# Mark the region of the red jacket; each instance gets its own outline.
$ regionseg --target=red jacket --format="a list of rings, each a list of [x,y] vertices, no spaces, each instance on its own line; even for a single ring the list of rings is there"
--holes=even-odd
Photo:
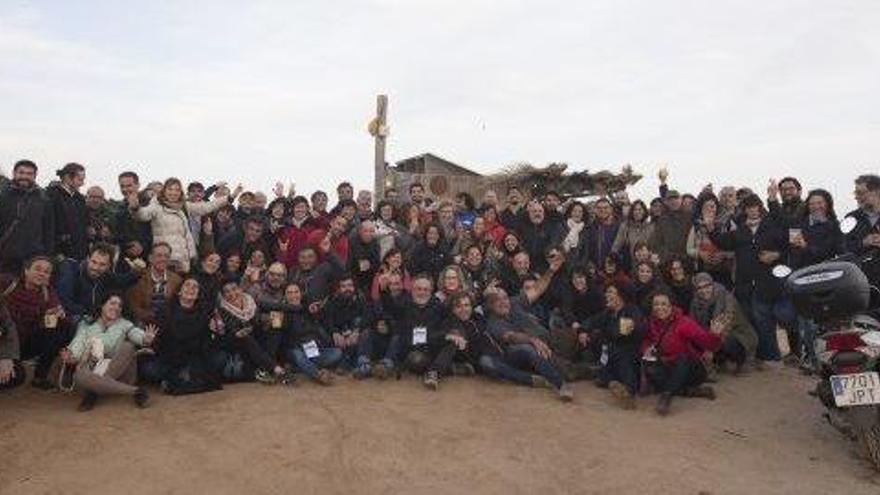
[[[294,225],[288,226],[278,234],[278,241],[287,243],[287,250],[283,252],[279,249],[277,253],[276,260],[283,262],[290,270],[297,266],[299,250],[308,245],[308,237],[316,228],[315,224],[310,220],[306,220],[299,228]]]
[[[648,334],[643,342],[643,353],[652,346],[656,347],[662,360],[666,362],[672,362],[682,357],[699,360],[704,351],[716,352],[721,346],[722,342],[720,337],[704,329],[695,321],[689,317],[684,315],[681,309],[674,307],[670,319],[666,321],[659,321],[654,315],[650,318]]]

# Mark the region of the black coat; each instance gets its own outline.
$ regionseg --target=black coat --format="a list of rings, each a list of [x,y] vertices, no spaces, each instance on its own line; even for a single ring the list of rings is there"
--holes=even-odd
[[[518,231],[521,238],[521,242],[523,249],[530,255],[531,266],[534,271],[541,272],[545,271],[548,266],[545,256],[546,249],[559,243],[561,239],[562,231],[558,223],[552,223],[546,219],[540,224],[535,224],[528,220],[521,223]]]
[[[69,192],[59,183],[55,183],[46,188],[46,193],[52,205],[55,220],[54,224],[55,228],[53,233],[56,252],[67,258],[82,260],[86,257],[88,248],[87,230],[88,222],[84,196],[77,191]]]
[[[416,244],[409,259],[408,268],[409,273],[414,274],[426,273],[430,274],[433,280],[436,280],[442,270],[452,262],[451,258],[441,242],[432,248],[423,239]]]
[[[35,255],[50,255],[55,253],[54,218],[52,204],[41,188],[35,186],[27,189],[23,189],[9,182],[0,192],[0,251],[0,270],[17,271],[25,260]]]
[[[716,232],[711,234],[711,240],[723,250],[734,251],[736,264],[735,273],[735,293],[740,300],[749,300],[752,294],[757,295],[761,300],[770,301],[775,300],[782,292],[782,282],[772,275],[772,269],[776,264],[784,262],[787,257],[788,235],[771,217],[766,216],[761,222],[754,234],[742,221],[736,230],[720,234]],[[760,262],[758,255],[760,251],[778,251],[782,255],[776,263],[769,265]]]
[[[393,322],[392,330],[400,337],[403,350],[413,347],[413,329],[417,327],[425,327],[427,331],[427,346],[433,349],[439,348],[444,340],[445,334],[440,326],[446,316],[446,309],[439,300],[432,296],[426,305],[418,306],[410,297],[404,304],[400,317]]]
[[[807,244],[805,248],[791,247],[789,257],[791,267],[796,269],[821,262],[829,259],[844,251],[844,239],[836,219],[830,219],[826,222],[810,224],[808,219],[803,219],[798,223],[791,226],[795,228],[800,228]]]

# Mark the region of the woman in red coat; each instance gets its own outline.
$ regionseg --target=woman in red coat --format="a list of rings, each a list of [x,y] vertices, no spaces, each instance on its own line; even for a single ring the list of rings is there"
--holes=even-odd
[[[719,335],[723,329],[714,327],[708,332],[692,319],[684,315],[682,310],[672,304],[670,295],[665,292],[656,292],[650,298],[652,311],[648,333],[643,343],[643,360],[646,375],[660,395],[656,410],[659,415],[668,414],[673,396],[700,397],[714,400],[715,396],[713,388],[703,385],[707,375],[702,359],[702,355],[719,350],[722,342]]]

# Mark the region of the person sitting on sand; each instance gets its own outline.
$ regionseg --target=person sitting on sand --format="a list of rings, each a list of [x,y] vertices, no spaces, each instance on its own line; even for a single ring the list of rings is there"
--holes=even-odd
[[[660,291],[651,296],[652,313],[650,318],[648,335],[643,341],[642,352],[646,375],[660,395],[656,408],[657,414],[664,416],[669,413],[673,396],[698,397],[714,400],[715,392],[711,387],[702,385],[707,377],[707,372],[701,359],[704,352],[718,352],[722,343],[720,335],[724,329],[715,321],[708,332],[692,319],[684,315],[681,309],[673,305],[671,296],[666,292]]]
[[[61,350],[61,359],[65,366],[75,367],[73,378],[74,386],[83,391],[84,396],[77,410],[86,411],[93,409],[100,395],[132,395],[135,403],[140,408],[146,407],[149,397],[147,391],[143,388],[135,386],[137,376],[136,369],[136,347],[151,345],[157,333],[157,327],[150,325],[143,330],[122,317],[123,301],[121,295],[107,292],[99,302],[95,314],[79,323],[75,336],[69,345]]]

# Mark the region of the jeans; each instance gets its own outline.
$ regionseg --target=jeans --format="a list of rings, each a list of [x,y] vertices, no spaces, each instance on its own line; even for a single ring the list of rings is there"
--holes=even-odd
[[[778,325],[788,328],[794,328],[797,320],[794,308],[787,298],[781,297],[773,301],[763,301],[753,294],[751,306],[758,336],[757,358],[766,361],[778,361],[781,357],[777,341],[776,330]]]
[[[532,382],[532,374],[526,372],[509,365],[503,357],[499,356],[482,355],[479,359],[479,365],[482,372],[491,378],[510,381],[522,385],[531,386]]]
[[[639,363],[635,356],[627,354],[613,354],[609,356],[608,363],[600,369],[597,379],[597,383],[601,386],[606,386],[612,381],[617,381],[625,385],[634,396],[639,386]]]
[[[661,393],[672,395],[682,395],[688,389],[701,385],[705,381],[707,374],[703,364],[699,361],[684,357],[680,357],[674,362],[653,365],[654,369],[653,372],[648,374],[654,388]]]
[[[317,357],[311,358],[307,357],[302,347],[298,346],[287,349],[287,357],[290,362],[294,363],[299,370],[310,378],[316,378],[320,369],[333,367],[343,359],[343,351],[335,347],[319,348],[320,353]]]
[[[817,322],[798,316],[798,329],[800,334],[801,342],[803,348],[802,355],[806,363],[814,368],[816,364],[815,343],[818,330]]]
[[[564,380],[558,370],[547,360],[541,357],[533,346],[529,344],[517,344],[509,347],[504,357],[506,362],[515,368],[532,370],[546,379],[557,389],[563,385]]]
[[[373,330],[370,330],[362,336],[358,344],[357,353],[360,359],[369,362],[379,359],[391,362],[396,365],[400,360],[400,339],[398,335],[386,334],[381,334]]]

